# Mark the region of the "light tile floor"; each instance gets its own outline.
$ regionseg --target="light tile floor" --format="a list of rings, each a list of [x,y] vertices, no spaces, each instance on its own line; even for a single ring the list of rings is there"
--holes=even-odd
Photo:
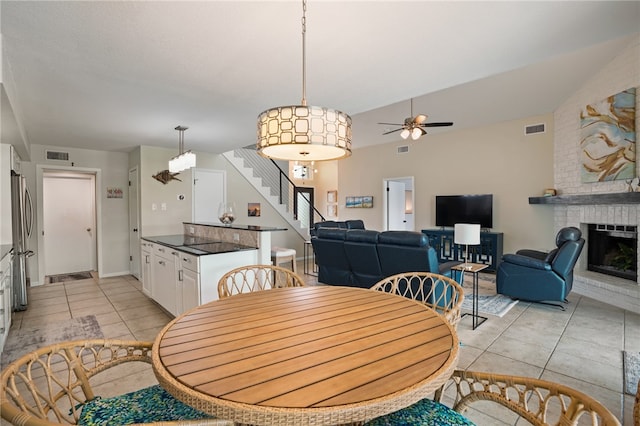
[[[586,393],[605,404],[626,426],[632,426],[633,396],[623,394],[622,350],[640,351],[640,316],[576,294],[571,294],[566,311],[538,304],[519,303],[501,318],[492,316],[476,330],[471,330],[471,317],[463,318],[457,328],[462,348],[458,368],[535,377],[562,383]],[[29,289],[29,310],[14,314],[13,327],[29,327],[91,314],[95,315],[106,338],[153,340],[156,334],[173,318],[142,293],[140,282],[130,275],[112,278],[85,280],[46,285]],[[478,425],[524,424],[499,412],[467,412]],[[131,374],[130,380],[139,385],[154,381],[147,373]],[[318,284],[315,276],[303,275],[309,285]],[[303,270],[301,261],[297,268]]]

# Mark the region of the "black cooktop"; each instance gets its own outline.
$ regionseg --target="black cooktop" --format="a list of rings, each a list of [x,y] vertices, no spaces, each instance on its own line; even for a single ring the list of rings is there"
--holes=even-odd
[[[179,246],[189,246],[194,245],[216,243],[220,241],[201,237],[181,234],[176,234],[174,235],[167,235],[159,236],[145,237],[145,239],[162,244],[176,247]]]
[[[249,250],[256,250],[255,247],[246,246],[235,243],[223,242],[215,242],[217,243],[199,244],[186,246],[176,247],[179,250],[196,255],[225,253],[238,251]]]

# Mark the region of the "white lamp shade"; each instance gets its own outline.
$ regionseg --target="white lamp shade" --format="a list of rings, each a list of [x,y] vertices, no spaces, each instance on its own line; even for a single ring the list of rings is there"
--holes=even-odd
[[[258,116],[257,135],[257,150],[260,155],[271,158],[292,161],[312,161],[335,160],[351,156],[351,118],[345,113],[329,108],[314,106],[294,105],[277,107],[263,112]]]
[[[413,129],[411,133],[411,136],[413,140],[417,140],[422,134],[422,132],[420,128],[417,127]]]
[[[454,244],[472,245],[476,245],[480,244],[480,224],[467,224],[462,223],[454,225]]]
[[[401,131],[400,135],[402,139],[407,139],[411,133],[408,129],[405,128],[405,129]]]

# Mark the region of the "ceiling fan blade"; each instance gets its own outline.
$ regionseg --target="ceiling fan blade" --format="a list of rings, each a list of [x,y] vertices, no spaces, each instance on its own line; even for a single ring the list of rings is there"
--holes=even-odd
[[[403,126],[403,124],[401,123],[378,123],[376,124],[384,125],[401,126]]]
[[[403,128],[399,128],[394,130],[388,131],[383,133],[383,135],[385,135],[396,132],[403,130]]]
[[[427,119],[427,115],[422,114],[418,114],[413,120],[413,122],[417,124],[421,124]]]
[[[453,124],[453,122],[434,122],[430,123],[425,123],[419,125],[422,127],[439,127],[452,126]]]

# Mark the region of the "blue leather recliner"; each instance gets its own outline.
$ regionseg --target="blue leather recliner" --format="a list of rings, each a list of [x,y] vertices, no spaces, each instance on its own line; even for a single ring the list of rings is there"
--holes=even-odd
[[[585,243],[580,230],[574,227],[561,228],[556,237],[556,248],[548,253],[539,251],[526,249],[517,251],[516,254],[505,254],[498,268],[496,281],[497,293],[516,299],[550,304],[565,309],[562,305],[549,302],[567,302],[567,297],[572,288],[574,267],[580,255]]]

